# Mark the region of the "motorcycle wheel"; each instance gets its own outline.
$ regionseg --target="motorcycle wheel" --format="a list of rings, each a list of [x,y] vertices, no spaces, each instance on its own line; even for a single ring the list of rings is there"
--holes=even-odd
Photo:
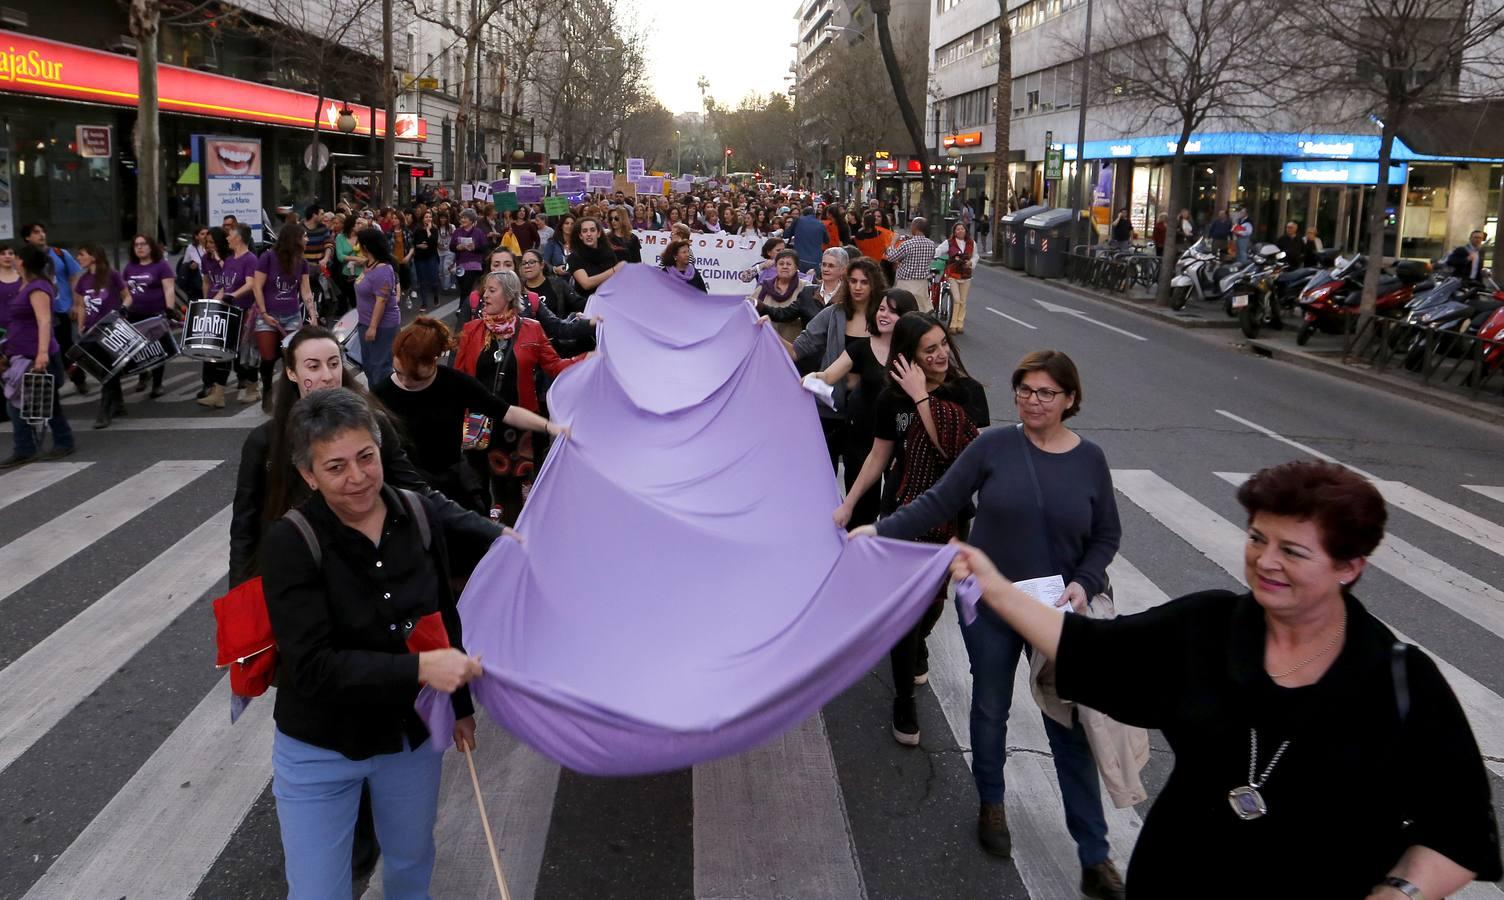
[[[1416,372],[1420,372],[1424,364],[1424,360],[1425,352],[1423,344],[1418,343],[1407,352],[1403,365],[1407,371]]]
[[[1315,327],[1311,325],[1303,325],[1297,334],[1296,339],[1297,346],[1304,346],[1308,344],[1311,337],[1315,331]]]
[[[1267,323],[1271,330],[1279,331],[1283,329],[1284,325],[1281,314],[1280,308],[1280,304],[1277,298],[1271,298],[1268,302],[1268,308]]]
[[[1185,308],[1189,295],[1189,287],[1172,287],[1170,295],[1170,309],[1178,311]]]
[[[1243,334],[1250,340],[1257,339],[1260,334],[1263,316],[1259,301],[1250,298],[1249,303],[1238,312],[1239,323]]]
[[[1230,318],[1237,318],[1238,312],[1233,308],[1231,295],[1229,293],[1224,299],[1223,305],[1225,314]]]

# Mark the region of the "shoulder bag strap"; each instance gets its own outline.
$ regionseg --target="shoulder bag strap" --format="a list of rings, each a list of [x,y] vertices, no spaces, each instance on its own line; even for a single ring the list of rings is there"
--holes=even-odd
[[[321,568],[322,562],[321,547],[319,541],[306,517],[298,509],[289,509],[284,516],[300,533],[308,547],[316,566]]]
[[[1391,669],[1400,724],[1404,726],[1407,720],[1410,704],[1410,696],[1408,686],[1407,663],[1407,645],[1403,642],[1396,642],[1392,645],[1391,660]]]
[[[431,530],[425,507],[414,492],[404,489],[397,489],[410,515],[416,520],[420,533],[422,547],[426,551],[430,549],[431,543]]]

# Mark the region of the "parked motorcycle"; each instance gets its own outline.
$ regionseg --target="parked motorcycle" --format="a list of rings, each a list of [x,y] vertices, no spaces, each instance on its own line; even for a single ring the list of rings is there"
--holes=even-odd
[[[1489,278],[1487,281],[1458,291],[1445,301],[1430,307],[1415,317],[1414,324],[1438,333],[1434,338],[1425,330],[1416,330],[1412,334],[1404,363],[1406,370],[1419,371],[1424,363],[1428,342],[1433,355],[1455,356],[1461,353],[1466,344],[1456,338],[1473,333],[1482,336],[1483,330],[1504,307],[1504,294]]]
[[[1231,308],[1232,288],[1239,276],[1252,268],[1256,264],[1252,260],[1240,266],[1222,264],[1204,236],[1189,247],[1176,262],[1176,273],[1171,282],[1170,307],[1176,310],[1183,309],[1191,298],[1222,303],[1229,317],[1237,313]]]
[[[1285,253],[1273,244],[1263,244],[1252,256],[1252,266],[1244,269],[1238,276],[1231,289],[1230,307],[1237,313],[1243,334],[1250,339],[1256,339],[1265,325],[1279,331],[1283,326],[1280,304],[1276,295],[1275,285],[1282,270]]]
[[[1359,254],[1349,258],[1339,257],[1331,272],[1314,277],[1301,294],[1298,302],[1304,321],[1296,337],[1297,344],[1304,346],[1317,331],[1330,334],[1342,334],[1348,329],[1349,322],[1359,314],[1362,288],[1367,262],[1366,256]],[[1425,288],[1429,266],[1404,265],[1395,274],[1383,273],[1379,280],[1375,314],[1397,316],[1412,298],[1417,287]]]

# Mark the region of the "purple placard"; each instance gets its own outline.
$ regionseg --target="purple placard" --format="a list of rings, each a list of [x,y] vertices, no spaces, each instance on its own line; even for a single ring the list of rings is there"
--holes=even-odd
[[[656,195],[662,195],[664,180],[661,176],[646,176],[637,179],[637,189],[639,193],[644,193]]]
[[[614,182],[614,173],[610,171],[601,171],[591,170],[588,175],[588,188],[592,190],[610,190]]]
[[[491,183],[491,190],[493,195],[503,193],[510,192],[511,188],[508,180],[500,180]]]
[[[556,179],[556,192],[567,194],[585,192],[588,188],[587,175],[583,173],[560,174]]]
[[[672,182],[672,190],[676,193],[687,193],[691,192],[694,183],[692,178],[683,178]]]
[[[572,171],[570,166],[566,165],[555,165],[555,175],[566,175],[571,174]]]
[[[544,195],[544,187],[540,185],[518,185],[515,189],[519,203],[526,204],[530,204],[541,203]]]

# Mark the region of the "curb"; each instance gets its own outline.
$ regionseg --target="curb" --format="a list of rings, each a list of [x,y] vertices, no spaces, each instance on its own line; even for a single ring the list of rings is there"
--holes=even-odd
[[[1472,419],[1495,425],[1504,425],[1504,408],[1478,402],[1458,394],[1378,373],[1369,367],[1345,364],[1338,359],[1331,359],[1306,351],[1294,350],[1263,340],[1244,341],[1247,347],[1258,355],[1382,390],[1393,395],[1423,403],[1429,407],[1445,409]]]
[[[1062,279],[1033,279],[988,259],[983,264],[994,270],[1019,280],[1035,280],[1065,292],[1074,294],[1085,299],[1107,303],[1119,308],[1156,321],[1176,327],[1193,330],[1214,329],[1238,329],[1238,322],[1234,319],[1208,319],[1184,316],[1166,308],[1135,302],[1123,297],[1098,292],[1080,287]]]

